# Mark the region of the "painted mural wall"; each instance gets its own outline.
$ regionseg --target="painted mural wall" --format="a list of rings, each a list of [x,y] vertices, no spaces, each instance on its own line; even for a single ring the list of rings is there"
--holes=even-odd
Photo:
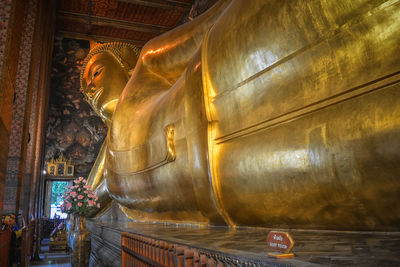
[[[52,64],[51,83],[51,91],[50,95],[46,139],[46,144],[45,161],[49,161],[52,157],[56,158],[63,154],[65,158],[71,159],[75,165],[75,176],[83,176],[87,177],[99,151],[107,132],[107,129],[100,118],[93,112],[88,104],[84,101],[83,96],[79,89],[80,87],[80,72],[83,61],[89,51],[89,42],[82,40],[56,38],[55,40]]]

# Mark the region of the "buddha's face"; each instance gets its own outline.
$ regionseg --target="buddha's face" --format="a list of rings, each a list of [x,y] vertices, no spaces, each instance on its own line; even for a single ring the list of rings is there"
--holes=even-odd
[[[128,74],[122,67],[114,57],[106,52],[95,54],[88,62],[82,78],[82,86],[83,92],[89,103],[98,115],[102,117],[105,122],[109,125],[118,100],[129,78]]]

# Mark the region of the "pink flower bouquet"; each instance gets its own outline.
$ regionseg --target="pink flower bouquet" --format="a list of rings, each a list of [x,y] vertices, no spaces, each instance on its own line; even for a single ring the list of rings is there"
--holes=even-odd
[[[99,208],[100,208],[100,203],[97,203],[98,198],[91,189],[90,185],[87,184],[87,180],[82,177],[77,178],[79,179],[74,180],[74,186],[69,186],[66,192],[63,197],[63,202],[61,206],[62,212],[70,214],[85,215],[89,214]]]

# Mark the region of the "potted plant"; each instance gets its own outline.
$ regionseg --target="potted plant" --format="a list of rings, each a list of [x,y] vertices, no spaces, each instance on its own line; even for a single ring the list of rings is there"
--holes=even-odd
[[[76,219],[75,230],[72,235],[72,240],[71,244],[72,250],[72,266],[88,266],[89,262],[90,246],[90,238],[89,233],[86,228],[85,216],[92,213],[97,209],[100,208],[100,203],[97,203],[98,197],[93,192],[90,185],[87,184],[87,180],[80,176],[79,178],[74,180],[74,185],[68,187],[68,189],[63,197],[63,202],[60,209],[65,213],[73,215]]]

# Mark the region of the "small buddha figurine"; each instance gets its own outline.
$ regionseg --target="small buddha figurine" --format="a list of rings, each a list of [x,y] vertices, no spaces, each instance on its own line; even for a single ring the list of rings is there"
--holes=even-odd
[[[148,42],[143,48],[128,83],[122,74],[105,75],[95,69],[83,72],[84,89],[97,112],[109,120],[109,130],[104,151],[104,191],[117,202],[128,216],[136,220],[196,224],[349,230],[400,230],[400,181],[399,176],[400,146],[400,91],[399,84],[400,54],[396,45],[400,40],[400,9],[398,4],[365,0],[341,2],[329,1],[266,1],[225,0],[219,2],[199,17]],[[109,80],[109,87],[126,84],[117,102],[102,103],[101,93],[92,92],[89,81],[97,76]],[[88,60],[86,68],[102,58]]]

